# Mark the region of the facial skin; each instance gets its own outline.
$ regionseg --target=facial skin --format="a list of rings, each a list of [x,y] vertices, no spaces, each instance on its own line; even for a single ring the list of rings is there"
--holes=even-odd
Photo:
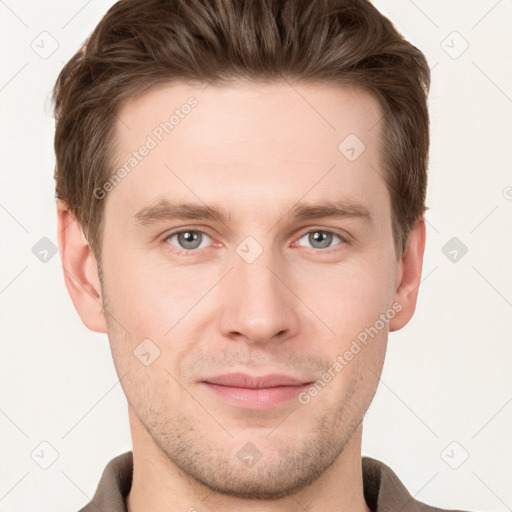
[[[385,356],[388,332],[402,328],[414,314],[425,242],[424,220],[409,234],[407,252],[397,261],[392,235],[390,198],[381,175],[380,136],[382,113],[376,100],[363,90],[320,84],[291,85],[285,83],[238,83],[223,87],[183,84],[161,87],[127,102],[118,113],[116,156],[120,167],[156,127],[192,96],[198,103],[106,197],[102,251],[103,283],[99,281],[96,261],[78,224],[60,202],[58,206],[60,247],[68,290],[83,321],[93,331],[108,333],[116,370],[127,398],[134,453],[133,485],[128,500],[128,511],[232,511],[339,510],[368,511],[363,495],[361,468],[362,418],[374,395]],[[374,324],[396,302],[401,310],[305,405],[295,397],[273,406],[249,406],[241,400],[226,400],[202,381],[214,376],[239,372],[255,376],[282,373],[313,384],[346,352],[357,335]],[[162,219],[141,224],[134,215],[162,200],[225,209],[226,221],[207,219]],[[369,210],[371,221],[362,217],[294,219],[291,212],[297,204],[324,205],[333,201],[359,203]],[[356,134],[367,148],[352,162],[337,147],[349,134]],[[133,353],[145,338],[144,351],[160,355],[147,367]],[[197,240],[170,235],[182,230],[197,233]],[[257,256],[258,243],[263,252],[250,263],[242,255]],[[326,240],[312,238],[317,230]],[[252,464],[247,454],[260,459]]]

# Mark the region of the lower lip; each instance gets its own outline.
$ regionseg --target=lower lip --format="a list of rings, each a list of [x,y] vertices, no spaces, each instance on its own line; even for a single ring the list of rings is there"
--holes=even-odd
[[[202,382],[208,389],[228,403],[238,407],[252,409],[269,409],[278,406],[295,398],[303,391],[308,388],[310,384],[299,385],[279,386],[267,388],[244,388],[218,385],[206,382]]]

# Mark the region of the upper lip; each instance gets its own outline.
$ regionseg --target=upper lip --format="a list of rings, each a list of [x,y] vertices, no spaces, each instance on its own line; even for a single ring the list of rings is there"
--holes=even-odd
[[[201,381],[204,382],[219,385],[244,388],[251,388],[255,389],[262,388],[269,388],[279,386],[297,386],[307,384],[309,382],[283,374],[269,374],[261,376],[253,376],[242,373],[232,373],[206,378]]]

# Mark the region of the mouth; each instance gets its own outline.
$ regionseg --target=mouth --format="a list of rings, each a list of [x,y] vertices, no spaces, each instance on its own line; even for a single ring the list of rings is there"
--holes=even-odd
[[[260,376],[253,376],[241,373],[233,373],[211,377],[198,382],[215,396],[224,402],[239,408],[254,409],[269,409],[277,407],[295,398],[313,383],[283,374],[271,374]]]

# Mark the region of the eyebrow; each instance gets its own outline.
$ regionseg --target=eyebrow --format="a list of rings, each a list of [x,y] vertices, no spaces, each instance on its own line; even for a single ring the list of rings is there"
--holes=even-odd
[[[142,208],[133,217],[138,225],[148,225],[157,223],[166,220],[184,219],[217,221],[226,224],[230,219],[230,213],[223,207],[215,207],[194,203],[173,203],[168,200],[164,199]],[[292,207],[282,218],[286,217],[296,220],[309,220],[323,218],[341,218],[360,219],[369,224],[373,225],[373,219],[370,210],[365,204],[351,200],[329,201],[317,204],[305,203],[299,203]]]

